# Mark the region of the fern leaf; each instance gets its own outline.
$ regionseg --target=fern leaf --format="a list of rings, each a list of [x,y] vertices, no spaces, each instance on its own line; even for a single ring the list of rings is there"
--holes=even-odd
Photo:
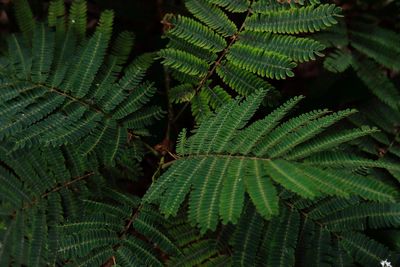
[[[354,60],[353,65],[357,73],[358,77],[362,80],[369,90],[383,102],[392,108],[398,110],[400,106],[400,95],[394,84],[393,84],[377,64],[370,60]]]
[[[222,64],[217,67],[216,71],[220,78],[240,95],[247,96],[260,89],[268,90],[272,90],[273,86],[256,75],[252,73],[239,68],[232,64],[227,62],[224,64]]]
[[[318,186],[303,176],[296,175],[298,171],[295,165],[293,165],[286,161],[282,160],[275,160],[271,161],[268,161],[265,166],[267,173],[277,182],[281,184],[286,188],[306,198],[313,198],[320,195]]]
[[[321,51],[326,47],[317,41],[307,38],[300,38],[292,36],[275,34],[267,33],[263,33],[248,31],[244,31],[246,32],[241,33],[239,39],[239,43],[248,46],[259,49],[266,50],[277,53],[281,54],[290,58],[295,61],[302,62],[312,60],[316,60],[315,55],[322,56]]]
[[[244,182],[241,177],[244,176],[244,171],[245,169],[243,165],[246,164],[244,160],[232,159],[231,161],[232,167],[228,171],[228,176],[224,179],[224,183],[221,191],[219,205],[219,213],[222,220],[225,225],[229,222],[236,223],[241,215],[244,203],[245,197]]]
[[[268,266],[294,266],[295,255],[294,254],[297,241],[297,236],[299,231],[300,221],[300,216],[296,211],[285,209],[282,210],[282,215],[272,220],[268,228],[267,235],[268,240],[269,238],[269,245],[268,250],[264,252],[266,257]]]
[[[350,30],[350,42],[352,46],[361,52],[367,55],[379,63],[387,67],[392,69],[399,70],[400,68],[399,59],[400,61],[400,50],[397,45],[400,41],[400,36],[394,32],[375,26],[371,25],[357,25],[359,26],[354,28],[356,29]]]
[[[72,2],[70,9],[69,23],[69,27],[73,29],[76,33],[78,37],[79,40],[81,40],[85,37],[86,33],[87,23],[87,5],[86,1],[82,0],[76,0]]]
[[[227,45],[224,39],[217,34],[207,28],[207,27],[196,21],[182,16],[175,17],[167,17],[163,19],[167,19],[169,23],[171,23],[173,28],[171,30],[167,31],[167,35],[171,35],[182,39],[192,44],[213,52],[218,52],[223,50]]]
[[[233,12],[242,12],[246,11],[249,7],[250,5],[250,1],[246,0],[232,0],[234,1],[228,0],[206,0],[212,4],[214,4],[220,6],[224,8],[228,11]]]
[[[347,236],[340,240],[340,244],[355,260],[361,264],[366,265],[371,265],[371,263],[375,265],[380,263],[383,259],[387,259],[392,262],[390,251],[386,247],[362,234],[354,232],[346,235]]]
[[[65,30],[65,26],[64,24],[65,22],[63,18],[65,14],[65,7],[64,3],[60,0],[54,0],[50,2],[48,12],[48,22],[50,27],[56,27],[60,29],[59,27],[63,27],[63,31]]]
[[[274,11],[263,14],[254,15],[250,17],[246,23],[246,29],[254,31],[264,31],[276,33],[289,33],[293,34],[319,31],[337,23],[334,17],[338,17],[341,9],[332,4],[325,4],[317,6],[312,6],[283,10]]]
[[[26,41],[30,42],[31,38],[32,38],[35,26],[35,23],[33,15],[28,1],[26,0],[18,0],[13,2],[15,6],[14,7],[18,25],[23,34]]]
[[[38,212],[33,219],[33,227],[32,225],[33,230],[29,253],[29,257],[28,266],[43,266],[43,261],[47,252],[46,249],[45,244],[47,237],[46,221],[45,223],[46,218],[43,212]]]
[[[259,121],[255,122],[245,129],[241,131],[238,135],[237,140],[234,144],[232,151],[235,153],[241,151],[246,154],[253,150],[259,141],[260,143],[262,137],[269,133],[290,110],[294,108],[294,106],[300,102],[304,97],[300,96],[292,99],[288,101],[274,111],[263,119]],[[252,137],[250,140],[250,135]]]
[[[254,173],[253,177],[245,179],[246,189],[250,197],[257,208],[257,211],[264,217],[262,218],[268,219],[278,214],[278,201],[277,192],[269,177],[263,174],[263,166],[262,162],[258,161],[253,161],[254,167],[253,166]],[[273,174],[270,175],[273,177]]]
[[[297,65],[287,57],[267,51],[252,48],[247,46],[241,45],[237,43],[230,49],[227,58],[232,64],[238,67],[254,73],[264,77],[279,79],[284,79],[287,77],[292,77],[295,75],[291,70]]]
[[[262,231],[263,223],[262,219],[251,205],[248,205],[235,230],[235,234],[232,242],[233,242],[234,253],[232,257],[233,266],[254,266],[255,258],[257,250],[258,245],[261,239],[260,231]]]
[[[311,154],[327,150],[334,147],[346,142],[377,132],[379,130],[376,128],[372,128],[365,126],[358,129],[355,129],[339,132],[335,134],[328,137],[314,139],[310,142],[305,145],[299,146],[292,150],[288,156],[289,159],[296,159],[303,158]]]
[[[356,206],[351,206],[344,209],[338,212],[332,214],[328,216],[323,219],[323,223],[330,229],[337,231],[350,230],[363,230],[369,228],[377,229],[378,228],[388,228],[392,227],[396,228],[400,224],[399,217],[400,210],[398,204],[362,203]]]
[[[111,33],[113,14],[111,11],[105,11],[101,16],[98,29],[97,30],[86,46],[82,47],[77,55],[77,59],[62,87],[66,92],[71,91],[76,97],[81,98],[87,94],[90,86],[93,81],[96,74],[101,65],[105,55]]]
[[[353,58],[352,57],[351,53],[348,51],[336,50],[336,51],[330,54],[324,61],[324,68],[331,72],[338,73],[344,72],[352,63]]]
[[[180,51],[173,49],[164,49],[159,52],[159,55],[164,58],[163,63],[167,66],[178,70],[186,74],[194,76],[203,76],[207,73],[208,69],[208,65],[205,61],[190,54],[186,52]]]
[[[227,36],[231,36],[236,33],[237,29],[234,23],[230,21],[226,14],[219,8],[208,3],[204,0],[190,0],[185,2],[185,4],[188,9],[194,16],[219,33],[225,37]]]
[[[38,24],[34,31],[33,38],[33,44],[32,53],[34,56],[32,64],[32,74],[31,72],[32,80],[35,82],[43,83],[47,78],[49,74],[51,64],[53,59],[54,43],[54,34],[49,31],[43,24]]]

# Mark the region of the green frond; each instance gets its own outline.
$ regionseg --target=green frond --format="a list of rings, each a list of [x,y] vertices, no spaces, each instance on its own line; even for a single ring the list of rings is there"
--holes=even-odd
[[[113,17],[113,13],[109,11],[104,11],[101,16],[99,24],[94,35],[89,40],[85,46],[80,47],[75,60],[76,63],[71,66],[70,70],[67,74],[66,79],[60,87],[66,92],[71,91],[75,97],[81,98],[87,94],[91,84],[104,59],[110,36]]]
[[[253,123],[245,129],[239,132],[237,138],[235,138],[234,143],[233,149],[231,149],[232,153],[238,153],[239,151],[245,154],[250,153],[261,140],[267,134],[278,125],[279,121],[305,97],[299,96],[291,99],[276,109],[263,119],[260,120]]]
[[[34,216],[32,224],[32,238],[29,253],[28,266],[43,266],[43,258],[47,258],[46,257],[47,252],[45,246],[45,241],[47,238],[47,231],[45,222],[46,218],[42,211]]]
[[[155,121],[160,119],[164,116],[165,112],[158,106],[149,106],[141,109],[136,114],[128,116],[123,119],[123,124],[128,128],[132,129],[139,130],[146,126],[151,125]]]
[[[251,180],[250,176],[245,180],[246,190],[256,207],[258,212],[266,219],[270,218],[278,214],[278,201],[277,192],[274,186],[269,178],[263,171],[263,166],[262,162],[257,161],[253,161],[254,167],[254,175]],[[274,178],[272,171],[269,175]],[[268,167],[266,170],[268,171]]]
[[[273,147],[282,142],[283,139],[287,138],[288,135],[295,130],[300,128],[308,124],[316,119],[321,117],[330,112],[326,109],[321,110],[312,111],[291,119],[275,128],[271,133],[261,140],[255,150],[256,155],[262,155],[264,154]]]
[[[274,87],[266,81],[260,78],[256,75],[252,73],[242,69],[228,62],[224,64],[219,65],[216,71],[219,76],[222,80],[239,94],[245,96],[247,96],[260,89],[269,90],[274,90]]]
[[[77,35],[78,39],[80,40],[84,39],[85,35],[86,35],[87,21],[87,4],[85,0],[73,0],[69,12],[69,21],[68,19],[69,28],[73,29],[73,30]]]
[[[299,171],[296,165],[290,163],[284,160],[271,160],[266,163],[265,168],[265,172],[274,180],[289,190],[294,192],[300,195],[305,198],[312,198],[316,197],[320,195],[320,190],[325,190],[319,188],[316,183],[311,180],[306,176],[298,175]]]
[[[263,14],[264,13],[268,13],[272,11],[276,11],[283,10],[289,6],[285,5],[284,5],[278,1],[270,0],[256,0],[252,5],[252,9],[255,13],[259,13]]]
[[[32,65],[32,70],[31,77],[34,82],[41,83],[45,82],[49,74],[51,65],[53,59],[54,47],[54,34],[47,29],[43,23],[36,25],[33,35],[32,54],[34,55]]]
[[[56,41],[54,51],[54,57],[53,70],[52,68],[51,73],[48,83],[53,87],[59,87],[66,75],[69,65],[74,63],[71,61],[74,57],[74,53],[76,48],[77,38],[73,30],[69,29],[64,33],[60,33],[60,37],[58,36],[58,32],[56,32]]]
[[[298,239],[297,237],[299,232],[300,216],[297,211],[285,208],[281,210],[282,215],[271,220],[268,226],[266,237],[268,241],[267,246],[265,251],[262,251],[262,255],[266,258],[266,266],[293,266],[295,261],[294,252]]]
[[[233,266],[255,266],[255,261],[256,257],[257,249],[262,237],[262,230],[264,223],[262,217],[259,216],[256,211],[251,205],[247,205],[243,215],[237,225],[234,234],[232,242],[233,242],[233,246],[234,252],[232,256],[232,260]]]
[[[309,32],[313,32],[322,30],[337,23],[336,17],[340,16],[341,9],[332,4],[323,4],[316,6],[310,6],[297,8],[285,9],[254,15],[249,18],[246,23],[246,29],[262,32],[285,33],[295,34]]]
[[[149,244],[147,244],[139,239],[133,238],[127,238],[124,242],[123,246],[129,249],[132,254],[136,256],[136,260],[139,261],[146,266],[163,266],[162,262],[158,259],[156,254],[152,249]],[[120,250],[119,248],[118,251]]]
[[[391,227],[395,228],[399,227],[400,221],[400,208],[398,204],[365,203],[364,203],[348,207],[338,212],[331,214],[323,219],[322,221],[328,228],[336,231],[357,230],[373,229]]]
[[[117,244],[118,240],[117,236],[113,232],[103,229],[93,229],[91,230],[83,231],[78,234],[73,235],[65,237],[61,242],[60,247],[58,253],[60,253],[65,257],[83,257],[91,251],[95,249],[103,246]]]
[[[49,5],[48,14],[48,23],[50,27],[63,27],[63,30],[65,30],[65,21],[63,17],[64,17],[66,12],[64,2],[61,0],[52,0]]]
[[[32,38],[35,26],[35,22],[33,14],[28,1],[26,0],[17,0],[13,2],[17,23],[26,41],[30,43],[31,39]]]
[[[12,69],[16,74],[18,78],[26,79],[30,79],[30,73],[32,65],[32,61],[31,52],[28,47],[28,43],[23,39],[21,35],[17,35],[13,34],[8,39],[8,51],[9,55],[8,60]]]
[[[225,37],[234,35],[238,31],[235,25],[221,9],[214,5],[210,4],[205,0],[189,0],[185,2],[187,8],[195,17],[214,30]]]
[[[208,100],[209,105],[213,110],[217,110],[223,106],[226,103],[231,102],[232,98],[222,87],[218,86],[216,86],[212,88],[210,88],[206,86],[202,88],[202,90],[206,96]]]
[[[94,253],[90,254],[90,257],[83,257],[78,259],[74,262],[75,266],[83,267],[98,266],[102,265],[105,262],[114,255],[114,250],[110,249],[104,249]]]
[[[112,113],[114,119],[122,119],[127,116],[135,112],[144,106],[156,92],[156,88],[152,84],[148,83],[144,83],[137,88],[119,105],[116,108]]]
[[[348,51],[337,50],[333,52],[324,60],[324,68],[331,72],[338,73],[344,72],[349,67],[352,65],[352,61],[353,59],[351,53]]]
[[[386,259],[392,262],[392,256],[390,251],[386,247],[372,239],[363,234],[354,232],[350,232],[343,238],[339,242],[342,247],[359,263],[367,266],[372,264],[375,265],[380,264],[381,261]]]
[[[257,49],[237,43],[230,49],[227,55],[227,59],[234,65],[245,70],[249,71],[264,77],[279,79],[284,79],[287,77],[294,77],[292,70],[297,65],[287,57],[280,54],[275,53],[268,51]]]
[[[353,29],[350,29],[350,43],[352,47],[365,54],[369,57],[388,68],[399,70],[400,68],[400,50],[398,44],[400,41],[400,35],[396,33],[389,30],[372,25],[364,24],[355,24]]]
[[[134,33],[127,31],[122,31],[117,37],[112,46],[112,54],[116,56],[117,57],[119,61],[118,63],[120,64],[124,64],[128,58],[130,54],[135,40],[135,36]]]
[[[353,109],[348,109],[319,118],[313,121],[301,128],[295,133],[292,133],[287,136],[284,141],[274,147],[267,153],[272,157],[276,157],[284,154],[298,145],[312,138],[323,131],[328,127],[332,125],[338,121],[349,116],[357,111]]]
[[[344,166],[354,168],[362,167],[379,168],[384,168],[390,170],[399,170],[400,168],[395,163],[385,160],[375,160],[369,159],[362,157],[353,155],[348,153],[336,152],[323,152],[321,153],[317,153],[304,161],[308,163],[314,165],[333,167],[339,167]]]
[[[195,118],[196,121],[200,122],[207,118],[212,113],[209,105],[209,99],[206,90],[202,90],[199,94],[194,96],[191,100],[192,105],[191,106],[192,113]]]
[[[177,49],[167,48],[169,49],[164,49],[159,52],[159,55],[164,58],[162,62],[165,65],[174,69],[176,69],[186,74],[193,76],[205,76],[208,70],[208,66],[207,62],[188,53],[183,51],[175,50]]]
[[[355,59],[357,60],[353,60],[353,65],[359,78],[361,79],[368,89],[384,103],[395,110],[398,110],[400,107],[400,94],[398,90],[393,83],[387,76],[381,68],[376,63],[369,59],[361,60]]]
[[[331,142],[336,146],[377,131],[374,129],[366,128],[341,135],[327,133],[322,139],[327,141],[319,142],[318,136],[325,128],[354,113],[356,110],[346,110],[324,116],[329,111],[323,110],[306,113],[276,127],[280,120],[302,97],[293,99],[265,118],[255,122],[246,128],[245,126],[258,108],[265,94],[262,90],[249,97],[241,103],[237,100],[232,101],[204,120],[189,138],[181,137],[182,143],[178,144],[180,157],[172,166],[150,189],[143,199],[147,202],[160,201],[162,213],[168,216],[177,214],[181,204],[189,193],[189,220],[200,228],[203,233],[210,229],[215,230],[220,217],[224,223],[236,222],[242,212],[245,192],[247,192],[258,213],[267,220],[278,213],[278,193],[273,182],[305,198],[321,197],[325,195],[347,197],[353,194],[369,200],[384,202],[394,202],[398,195],[392,186],[371,177],[365,177],[351,173],[355,166],[347,164],[347,158],[337,160],[344,165],[335,165],[328,169],[321,163],[316,163],[310,166],[314,156],[318,156],[320,149],[332,147]],[[307,145],[315,143],[319,148],[312,151],[303,160],[291,159],[287,152],[294,151],[299,144]],[[257,145],[262,137],[274,143],[268,153],[260,153]],[[368,162],[370,166],[395,167],[387,163],[363,160],[359,165],[363,166]],[[264,130],[249,148],[246,144],[252,133]],[[248,139],[241,133],[248,131]],[[273,159],[265,155],[273,155]]]
[[[212,4],[214,4],[220,6],[224,8],[228,11],[233,12],[243,12],[247,10],[250,6],[250,1],[248,0],[206,0]]]
[[[303,145],[298,146],[290,152],[287,158],[290,159],[298,159],[306,157],[311,154],[327,150],[336,147],[341,144],[355,139],[375,133],[380,131],[376,128],[373,128],[366,126],[363,127],[344,131],[342,131],[325,137],[319,138],[315,138],[309,142]]]
[[[194,85],[185,83],[171,88],[168,93],[168,96],[171,102],[174,103],[181,103],[190,101],[194,96],[195,90],[193,87],[193,86]]]
[[[286,35],[267,33],[254,32],[250,31],[246,31],[240,34],[238,43],[255,48],[269,51],[281,54],[290,58],[295,61],[299,62],[303,62],[316,59],[315,55],[320,56],[324,55],[320,52],[326,48],[319,42],[309,38],[302,38]]]
[[[244,160],[232,159],[231,162],[232,166],[236,166],[236,168],[230,168],[227,173],[229,176],[225,179],[221,192],[219,206],[219,213],[223,223],[226,224],[229,222],[236,223],[241,215],[245,199],[245,186],[244,181],[241,177],[245,175],[244,173],[245,169],[242,164],[246,164]],[[275,196],[270,196],[266,197],[263,193],[257,190],[257,186],[252,192],[256,200],[263,197],[267,200]],[[261,184],[265,184],[265,180],[258,178]],[[260,205],[260,209],[265,208],[265,205],[264,207]],[[261,202],[265,204],[269,201]],[[261,190],[265,190],[263,187]]]
[[[168,261],[168,266],[185,267],[197,266],[204,261],[218,254],[217,253],[216,244],[214,240],[202,240],[191,245],[184,249],[183,250],[183,256],[172,258]]]
[[[218,58],[217,53],[207,49],[201,47],[190,43],[185,40],[172,35],[167,35],[169,39],[169,43],[165,46],[168,48],[172,48],[172,49],[185,51],[201,59],[206,61],[208,63],[215,61]]]
[[[223,50],[227,45],[224,39],[217,34],[200,23],[192,19],[181,16],[172,16],[168,15],[163,19],[171,24],[171,29],[167,31],[167,36],[170,35],[180,38],[192,44],[213,52],[218,52]]]

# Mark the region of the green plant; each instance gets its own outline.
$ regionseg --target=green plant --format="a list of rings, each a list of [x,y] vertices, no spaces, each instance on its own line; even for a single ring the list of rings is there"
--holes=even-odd
[[[366,36],[364,24],[345,25],[340,8],[333,4],[322,4],[317,0],[304,1],[242,0],[186,0],[185,6],[193,17],[168,14],[162,20],[168,44],[158,52],[141,54],[130,61],[135,35],[128,31],[113,35],[114,12],[107,10],[102,12],[95,27],[88,30],[86,1],[74,0],[67,11],[63,0],[54,0],[49,3],[47,21],[39,22],[33,15],[27,0],[15,0],[14,7],[16,20],[21,31],[7,36],[8,48],[0,58],[0,266],[375,266],[387,258],[395,266],[400,260],[396,240],[391,244],[375,236],[382,229],[395,238],[400,225],[399,184],[400,173],[398,92],[395,83],[379,70],[383,67],[398,71],[397,48],[398,34],[375,26],[370,36]],[[280,105],[280,82],[295,75],[297,65],[322,57],[325,47],[331,48],[323,64],[330,71],[343,72],[350,66],[379,99],[372,98],[357,110],[349,108],[334,112],[327,109],[296,111],[303,96],[295,96]],[[166,96],[158,101],[154,83],[145,80],[146,73],[158,57],[164,68]],[[180,126],[175,149],[170,145],[175,138],[172,128],[190,103],[195,123],[193,131]],[[154,123],[166,114],[166,138],[154,147],[147,142],[160,136]],[[130,187],[148,179],[145,192],[133,194]],[[175,116],[173,103],[185,103]],[[167,108],[159,107],[165,99]],[[157,161],[151,168],[147,162]],[[266,78],[281,81],[268,82]]]

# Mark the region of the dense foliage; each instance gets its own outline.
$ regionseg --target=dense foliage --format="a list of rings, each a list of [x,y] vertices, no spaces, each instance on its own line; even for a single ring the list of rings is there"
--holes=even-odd
[[[132,33],[116,23],[119,11],[105,10],[98,14],[89,13],[87,1],[53,0],[46,4],[39,1],[13,0],[11,15],[19,29],[5,35],[0,58],[0,266],[328,266],[381,266],[385,260],[389,266],[400,266],[400,99],[399,82],[400,60],[400,26],[383,14],[390,9],[400,11],[395,1],[329,1],[309,0],[290,1],[268,0],[186,0],[171,7],[172,1],[158,1],[163,43],[146,52],[135,50],[134,42],[142,32]],[[38,5],[46,15],[32,12]]]

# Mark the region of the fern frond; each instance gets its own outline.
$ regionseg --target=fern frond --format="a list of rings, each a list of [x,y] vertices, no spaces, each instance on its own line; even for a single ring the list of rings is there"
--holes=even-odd
[[[363,81],[367,88],[384,103],[395,110],[399,109],[400,105],[400,94],[394,85],[379,66],[371,60],[354,60],[353,65],[359,78]]]
[[[47,29],[43,23],[36,25],[33,35],[32,53],[34,56],[32,64],[32,70],[31,77],[34,82],[41,83],[45,82],[49,74],[52,61],[53,60],[54,44],[53,37],[54,39],[54,34]]]
[[[32,38],[35,26],[35,22],[33,14],[28,1],[26,0],[18,0],[13,2],[14,6],[17,23],[24,37],[27,42],[30,42]]]
[[[64,3],[60,0],[54,0],[50,2],[48,12],[48,23],[50,27],[63,27],[63,30],[65,30],[65,22],[63,17],[65,16],[65,12],[66,12]]]
[[[203,76],[207,73],[208,65],[205,61],[188,53],[170,48],[159,51],[159,55],[164,58],[163,63],[167,66],[178,70],[186,74],[193,76]]]
[[[264,77],[279,79],[284,79],[287,77],[294,77],[292,70],[296,65],[296,64],[290,60],[291,59],[282,55],[271,52],[266,52],[262,50],[252,48],[247,46],[241,45],[238,43],[232,47],[227,56],[227,59],[234,65],[238,67],[254,73]]]
[[[355,230],[375,229],[379,228],[392,227],[396,228],[400,223],[399,219],[398,221],[400,210],[398,204],[363,203],[356,206],[351,206],[344,209],[338,212],[331,214],[323,219],[323,223],[327,225],[328,228],[336,231]]]
[[[307,161],[317,154],[312,152],[304,161],[289,160],[286,156],[286,151],[295,149],[301,144],[306,145],[310,143],[309,139],[321,133],[325,128],[354,113],[354,110],[347,110],[325,116],[326,110],[312,112],[298,117],[269,133],[270,129],[302,98],[291,101],[265,119],[255,122],[246,129],[245,126],[260,104],[264,94],[262,91],[252,95],[245,101],[241,103],[237,100],[232,101],[202,122],[191,137],[182,139],[185,145],[178,145],[181,156],[172,166],[151,188],[144,197],[144,201],[149,202],[160,200],[162,212],[168,216],[176,214],[186,195],[189,194],[189,220],[204,232],[209,229],[215,230],[218,222],[218,217],[222,218],[224,223],[237,221],[243,208],[244,190],[248,193],[257,211],[264,219],[269,219],[278,213],[278,196],[273,181],[305,198],[312,198],[328,195],[347,197],[351,194],[359,195],[364,198],[384,202],[393,202],[398,195],[393,187],[376,179],[350,174],[351,170],[343,159],[344,166],[338,166],[326,171],[323,164],[316,164],[314,169]],[[245,147],[248,152],[236,149],[242,146],[235,146],[235,154],[231,153],[232,143],[236,144],[238,138],[241,145],[244,139],[240,132],[264,126],[268,120],[271,124],[260,136],[277,136],[281,139],[270,154],[259,153],[253,156],[258,146]],[[358,133],[344,139],[343,143],[359,137]],[[380,165],[379,161],[370,160],[371,164]],[[332,140],[336,140],[335,135],[331,135]]]
[[[261,233],[264,224],[263,220],[257,213],[255,208],[248,204],[241,219],[236,227],[232,241],[233,243],[234,254],[232,256],[232,260],[233,266],[254,266],[256,257],[257,249],[262,237]]]
[[[342,247],[359,263],[364,265],[375,264],[379,264],[383,259],[387,259],[391,262],[391,256],[390,252],[386,247],[363,234],[358,233],[354,232],[350,232],[349,234],[339,242]]]
[[[324,68],[331,72],[338,73],[344,72],[349,66],[351,66],[353,58],[352,57],[351,53],[348,51],[336,50],[336,51],[330,54],[324,61]]]
[[[224,8],[228,11],[233,12],[243,12],[247,10],[250,4],[250,1],[246,0],[233,0],[235,1],[227,0],[206,0],[209,2],[216,5],[220,6]]]
[[[70,13],[69,18],[69,27],[73,29],[76,33],[79,40],[81,40],[85,37],[86,33],[87,23],[87,5],[86,1],[82,0],[76,0],[72,2],[69,12]]]
[[[205,26],[194,20],[181,16],[174,17],[168,16],[163,19],[168,21],[168,23],[172,24],[172,29],[167,32],[167,36],[170,35],[180,38],[192,44],[213,52],[217,52],[221,51],[225,48],[226,44],[225,40],[217,34],[212,31]]]
[[[240,95],[247,96],[260,89],[271,90],[275,88],[267,82],[252,73],[237,67],[234,65],[227,62],[227,63],[219,65],[216,71],[220,78]]]
[[[268,242],[266,251],[262,251],[267,260],[267,266],[292,266],[294,263],[294,250],[296,246],[298,233],[299,229],[300,217],[297,211],[290,210],[286,209],[282,209],[282,215],[272,220],[269,225],[267,235],[269,239]]]
[[[185,4],[188,9],[194,16],[214,30],[225,37],[227,36],[231,36],[236,33],[237,29],[235,25],[227,16],[222,10],[215,6],[208,3],[204,0],[190,0],[185,2]]]
[[[361,52],[365,54],[379,63],[387,67],[392,69],[399,70],[400,66],[399,62],[400,60],[400,50],[397,45],[400,41],[400,35],[385,29],[376,26],[370,25],[358,25],[356,24],[354,28],[350,30],[350,44],[356,49]]]
[[[270,51],[284,55],[294,60],[294,61],[303,62],[311,60],[316,60],[315,55],[320,56],[324,55],[320,52],[324,50],[325,46],[318,42],[314,40],[307,38],[300,38],[292,36],[267,33],[254,32],[250,31],[246,31],[239,35],[239,43],[256,48]]]
[[[276,33],[289,33],[293,34],[319,31],[337,23],[336,19],[334,18],[340,16],[341,9],[331,4],[324,4],[317,6],[312,6],[275,11],[269,12],[267,13],[254,15],[250,17],[246,24],[246,29],[254,31],[264,31]]]
[[[99,24],[92,36],[77,47],[79,37],[73,29],[64,30],[56,27],[55,34],[43,24],[37,23],[32,38],[32,46],[23,41],[21,37],[13,35],[8,41],[9,53],[3,57],[10,62],[10,72],[2,75],[0,85],[4,89],[0,95],[1,117],[0,138],[8,137],[14,148],[9,152],[41,144],[45,146],[59,146],[76,143],[86,137],[86,148],[81,151],[88,155],[93,150],[106,164],[113,165],[128,142],[127,135],[128,128],[141,129],[156,119],[160,118],[163,112],[157,107],[142,108],[148,103],[155,92],[154,88],[148,84],[139,85],[144,77],[146,71],[154,60],[154,53],[148,53],[136,58],[121,75],[122,67],[128,57],[133,41],[133,34],[125,33],[118,37],[112,49],[112,54],[107,57],[106,52],[111,34],[113,15],[112,11],[105,11],[100,17]],[[84,1],[75,1],[71,8],[75,10],[75,16],[84,18],[86,14],[82,15],[86,5]],[[59,5],[55,1],[53,5]]]

